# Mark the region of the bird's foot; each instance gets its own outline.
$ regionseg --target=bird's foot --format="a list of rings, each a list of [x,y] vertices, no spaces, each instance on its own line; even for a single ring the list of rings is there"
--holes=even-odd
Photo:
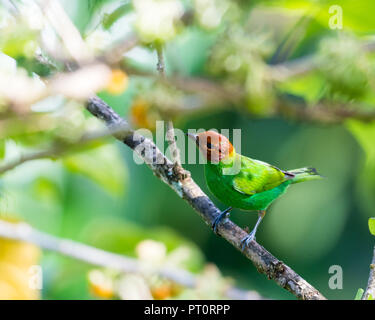
[[[212,224],[212,228],[215,233],[217,233],[217,228],[220,223],[229,216],[230,212],[232,209],[232,207],[230,207],[220,213],[218,217],[216,218]]]
[[[245,237],[241,240],[241,250],[244,251],[245,247],[247,247],[251,241],[255,240],[255,232],[253,231],[251,232]]]

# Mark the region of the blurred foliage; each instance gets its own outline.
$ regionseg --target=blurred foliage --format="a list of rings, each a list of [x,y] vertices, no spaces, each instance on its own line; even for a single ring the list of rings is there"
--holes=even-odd
[[[374,238],[364,229],[375,208],[375,122],[354,119],[356,112],[375,112],[374,77],[375,1],[339,1],[344,16],[342,29],[329,28],[334,13],[329,10],[337,1],[280,0],[262,1],[198,0],[60,0],[62,6],[80,32],[90,53],[102,58],[134,33],[141,42],[110,67],[107,78],[104,73],[88,78],[64,81],[65,90],[94,91],[135,127],[155,130],[155,121],[172,118],[178,128],[242,128],[242,154],[272,163],[286,169],[312,165],[328,178],[319,182],[297,185],[273,205],[260,228],[257,240],[278,257],[290,265],[329,298],[351,298],[358,287],[367,282],[369,256]],[[223,298],[223,291],[230,282],[222,274],[236,280],[234,284],[256,290],[265,297],[290,299],[290,295],[264,279],[234,248],[211,233],[188,205],[176,196],[143,166],[135,165],[131,151],[111,139],[69,148],[57,156],[52,154],[45,159],[28,162],[0,176],[0,212],[13,212],[36,228],[63,237],[85,242],[100,248],[140,259],[144,256],[193,272],[200,279],[196,288],[184,288],[159,277],[117,273],[113,270],[100,269],[48,252],[40,259],[44,272],[44,287],[40,295],[47,299],[111,298],[198,299]],[[76,68],[66,46],[33,0],[0,1],[0,166],[31,152],[75,144],[85,133],[104,129],[102,124],[85,111],[83,100],[69,98],[66,94],[52,94],[55,82],[64,70],[64,62],[69,61],[72,69]],[[39,294],[24,287],[27,267],[39,263],[39,248],[1,239],[0,266],[0,292],[6,298],[38,298]],[[280,97],[299,103],[297,111],[313,111],[323,104],[328,112],[337,110],[349,116],[342,124],[327,126],[316,123],[287,121],[279,116]],[[344,268],[344,290],[328,289],[329,266],[336,264]],[[167,80],[159,82],[155,46],[163,46]],[[234,210],[231,218],[242,226],[255,223],[255,216]],[[200,165],[185,165],[199,185],[207,192]],[[153,249],[146,254],[141,253],[145,245]],[[219,88],[216,92],[201,79]],[[293,120],[293,113],[290,109],[287,117]],[[371,218],[368,224],[373,233],[373,224]],[[100,91],[92,84],[100,82]]]
[[[361,300],[364,293],[364,291],[361,287],[357,292],[354,300]]]
[[[32,268],[38,264],[40,259],[40,252],[39,248],[31,244],[11,240],[1,239],[0,237],[0,300],[34,300],[40,298],[40,291],[31,285],[32,281],[31,276],[33,275]],[[11,215],[2,213],[0,216],[2,220],[15,222],[15,218]]]
[[[1,239],[0,242],[1,253],[0,258],[0,300],[34,300],[40,298],[40,291],[31,287],[30,286],[30,268],[38,264],[40,252],[38,248],[31,244]]]
[[[369,226],[370,233],[373,235],[375,235],[375,218],[370,218],[368,222]]]
[[[125,186],[127,182],[127,176],[126,169],[123,165],[117,148],[112,145],[106,145],[99,148],[97,148],[81,153],[65,157],[64,160],[64,165],[70,170],[87,176],[111,193],[115,195],[123,195]]]
[[[170,299],[221,299],[225,298],[224,290],[228,287],[229,281],[222,277],[217,267],[211,264],[202,269],[202,261],[201,252],[192,246],[182,245],[168,252],[167,246],[163,242],[146,239],[137,244],[135,248],[136,255],[141,265],[142,274],[124,274],[107,270],[94,269],[90,271],[88,275],[90,287],[92,294],[100,298],[140,299],[155,299],[159,300]],[[187,289],[180,285],[156,275],[153,271],[153,267],[166,266],[170,268],[186,269],[191,271],[200,272],[197,287]]]
[[[329,86],[329,93],[333,95],[335,94],[347,97],[347,100],[359,98],[365,94],[368,89],[369,80],[374,70],[372,65],[363,52],[363,50],[357,40],[349,37],[342,37],[344,38],[332,39],[324,39],[321,44],[321,53],[319,57],[320,72],[325,76]]]

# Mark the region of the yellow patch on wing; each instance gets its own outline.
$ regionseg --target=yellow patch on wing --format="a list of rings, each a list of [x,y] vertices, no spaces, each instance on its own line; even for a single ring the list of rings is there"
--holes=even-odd
[[[277,168],[272,166],[267,163],[241,156],[241,170],[238,174],[233,180],[233,188],[237,191],[243,194],[250,195],[271,189],[279,185],[285,181],[285,177],[284,173]]]

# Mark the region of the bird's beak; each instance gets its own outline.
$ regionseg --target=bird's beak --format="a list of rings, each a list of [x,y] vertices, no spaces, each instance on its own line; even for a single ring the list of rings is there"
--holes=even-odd
[[[195,134],[190,133],[186,133],[186,135],[194,141],[196,142],[197,140],[197,135]]]

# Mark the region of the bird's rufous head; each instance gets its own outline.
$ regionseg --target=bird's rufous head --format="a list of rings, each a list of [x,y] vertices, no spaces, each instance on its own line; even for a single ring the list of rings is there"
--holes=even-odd
[[[213,163],[217,163],[223,160],[229,159],[233,155],[234,149],[230,141],[225,136],[218,133],[214,131],[209,130],[204,132],[198,133],[197,134],[187,133],[188,136],[195,141],[200,150],[207,160]]]

